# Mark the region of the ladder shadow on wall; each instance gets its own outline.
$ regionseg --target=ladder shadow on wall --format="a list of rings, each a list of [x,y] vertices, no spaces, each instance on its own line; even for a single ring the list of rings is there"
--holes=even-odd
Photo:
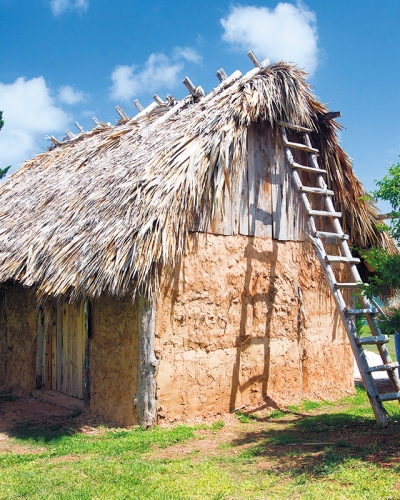
[[[240,327],[238,335],[236,339],[236,356],[232,372],[232,380],[230,400],[230,411],[237,409],[236,399],[237,401],[238,392],[242,392],[257,382],[261,384],[262,397],[264,401],[268,401],[269,406],[277,407],[276,403],[268,397],[268,385],[270,374],[270,333],[273,307],[277,290],[275,286],[276,276],[276,267],[278,255],[276,240],[271,242],[273,246],[272,251],[258,251],[254,246],[254,238],[249,238],[244,254],[246,265],[243,289],[241,297],[241,308]],[[252,345],[258,345],[264,345],[264,356],[262,373],[251,377],[242,383],[240,382],[242,358],[242,354]],[[254,307],[259,302],[264,302],[266,306],[267,310],[265,318],[265,332],[263,337],[256,337],[252,336],[247,332],[248,328],[248,316],[249,306]],[[269,270],[270,278],[268,291],[261,293],[252,293],[252,282],[256,276],[253,272],[253,260],[269,265]]]

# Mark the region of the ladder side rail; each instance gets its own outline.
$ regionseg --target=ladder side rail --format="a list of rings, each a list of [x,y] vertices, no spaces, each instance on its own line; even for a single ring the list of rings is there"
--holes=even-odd
[[[298,189],[298,193],[307,211],[308,212],[312,210],[307,194],[300,191],[300,189],[302,186],[302,182],[297,170],[294,167],[292,170],[292,178],[297,189]],[[294,162],[294,158],[291,150],[289,146],[284,146],[284,151],[287,162],[292,166]],[[314,217],[310,214],[307,219],[309,230],[311,234],[315,234],[317,230],[316,227]],[[282,126],[280,129],[283,144],[288,142],[285,128]]]
[[[325,275],[331,287],[332,292],[343,322],[346,328],[353,352],[358,354],[355,358],[360,372],[362,376],[363,383],[376,419],[385,428],[388,424],[387,413],[380,399],[376,385],[369,371],[369,367],[364,350],[358,343],[358,335],[354,319],[346,314],[347,306],[340,291],[333,286],[336,281],[335,275],[330,264],[326,262],[326,252],[319,238],[310,237],[313,244],[318,258],[325,273]]]
[[[370,314],[365,315],[372,334],[377,336],[381,335],[378,325]],[[362,282],[357,266],[354,264],[350,264],[350,270],[354,280],[357,282]],[[352,257],[352,255],[347,241],[343,239],[340,244],[343,254],[347,257]],[[361,296],[361,301],[364,309],[373,309],[373,306],[367,297]],[[327,209],[334,211],[335,209],[331,197],[325,197]],[[310,161],[314,167],[319,167],[318,161],[316,155],[312,154],[309,155]],[[334,227],[337,232],[343,231],[342,227],[338,219],[334,219],[333,222]],[[320,187],[327,187],[325,180],[321,175],[318,175],[318,183]],[[304,134],[306,144],[311,144],[308,134]]]
[[[349,338],[353,352],[355,356],[370,403],[377,421],[384,427],[388,424],[387,413],[383,405],[382,400],[370,371],[366,357],[358,335],[354,318],[347,313],[348,309],[341,291],[337,285],[336,277],[325,250],[324,246],[317,233],[311,203],[306,193],[301,190],[303,186],[295,164],[291,148],[291,144],[287,139],[285,127],[280,127],[281,135],[286,158],[292,169],[292,177],[303,205],[308,213],[307,217],[311,241],[313,242],[316,253],[327,279]],[[312,170],[316,170],[317,184],[323,191],[329,191],[322,174],[326,172],[320,169],[316,155],[318,151],[312,148],[308,134],[304,133],[306,145],[309,149],[309,163]],[[332,214],[334,228],[339,236],[344,234],[339,220],[334,216],[335,212],[330,192],[324,196],[328,214]],[[348,258],[352,258],[351,252],[344,237],[339,239],[347,245],[341,247],[343,256]],[[355,281],[361,281],[357,267],[353,264],[349,263]],[[381,335],[378,329],[373,328],[377,335]],[[389,376],[396,370],[388,370]],[[384,345],[377,342],[378,348]],[[369,315],[372,322],[374,315]]]
[[[377,336],[381,336],[382,335],[374,315],[368,313],[364,315],[370,328],[372,335]],[[391,364],[392,360],[389,352],[385,344],[377,345],[377,347],[384,364]],[[397,370],[389,370],[387,373],[391,382],[398,392],[400,390],[400,379]],[[357,282],[362,282],[357,266],[354,264],[349,263],[349,267],[354,280]],[[343,254],[347,257],[351,257],[352,255],[347,241],[343,239],[340,243]],[[359,297],[364,309],[373,309],[373,305],[367,297],[360,295]],[[316,168],[321,168],[315,154],[311,153],[310,152],[309,157],[311,165]],[[329,196],[325,196],[325,201],[327,209],[334,212],[335,210],[332,200]],[[328,187],[322,175],[318,175],[317,178],[318,186],[325,189]],[[338,219],[333,219],[333,225],[337,233],[338,232],[344,232]],[[306,144],[311,146],[310,138],[308,134],[304,134]]]

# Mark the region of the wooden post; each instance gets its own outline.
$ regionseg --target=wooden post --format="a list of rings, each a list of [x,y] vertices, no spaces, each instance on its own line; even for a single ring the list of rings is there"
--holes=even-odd
[[[157,410],[156,384],[155,377],[159,363],[154,352],[155,328],[156,300],[155,298],[150,302],[141,296],[138,299],[138,321],[139,347],[138,388],[135,402],[139,423],[146,428],[151,427],[156,424],[157,418],[156,414]]]

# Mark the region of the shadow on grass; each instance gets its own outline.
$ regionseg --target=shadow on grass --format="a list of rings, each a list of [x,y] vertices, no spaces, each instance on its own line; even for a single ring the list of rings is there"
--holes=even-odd
[[[16,424],[11,431],[7,432],[9,436],[25,440],[30,440],[39,443],[55,443],[65,436],[71,436],[78,432],[74,425],[73,420],[81,413],[73,412],[69,415],[60,417],[54,416],[51,422],[40,422],[33,420],[29,420]]]
[[[356,415],[349,413],[324,413],[316,415],[306,415],[299,413],[291,413],[292,418],[286,418],[283,411],[274,426],[267,426],[262,430],[248,431],[230,443],[234,446],[240,446],[247,445],[246,449],[238,457],[242,459],[258,459],[262,461],[263,457],[273,465],[273,469],[280,473],[284,472],[294,475],[322,475],[332,473],[341,465],[352,459],[360,459],[367,462],[385,466],[393,466],[400,471],[400,424],[396,421],[392,421],[388,428],[382,429],[371,416]]]

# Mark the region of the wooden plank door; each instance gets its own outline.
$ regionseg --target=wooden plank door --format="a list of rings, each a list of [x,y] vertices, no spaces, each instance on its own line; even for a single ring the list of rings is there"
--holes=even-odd
[[[77,398],[83,399],[84,393],[84,361],[87,336],[87,326],[84,303],[72,303],[65,302],[57,304],[57,320],[55,340],[55,352],[53,357],[52,376],[52,389]]]

